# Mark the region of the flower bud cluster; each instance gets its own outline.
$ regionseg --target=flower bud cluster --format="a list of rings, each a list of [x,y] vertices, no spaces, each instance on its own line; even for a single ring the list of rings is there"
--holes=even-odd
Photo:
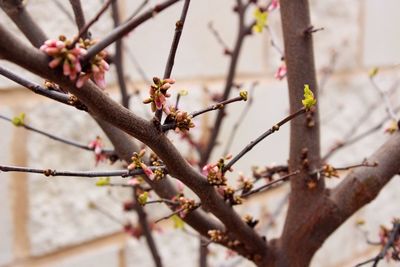
[[[95,43],[95,41],[89,40],[84,40],[80,39],[73,47],[69,47],[72,45],[72,41],[67,39],[65,36],[60,36],[58,40],[54,39],[47,40],[40,48],[45,53],[52,58],[48,65],[51,68],[57,68],[58,66],[62,66],[64,75],[69,77],[70,80],[75,81],[78,88],[82,87],[83,85],[88,79],[93,78],[96,84],[102,88],[105,88],[105,72],[109,70],[109,66],[105,59],[107,55],[105,51],[102,51],[92,58],[87,66],[82,67],[80,60],[83,56],[87,54],[87,49]]]

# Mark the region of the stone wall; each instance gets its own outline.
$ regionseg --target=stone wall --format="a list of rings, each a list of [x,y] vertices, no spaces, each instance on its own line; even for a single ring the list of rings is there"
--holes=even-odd
[[[153,266],[144,239],[136,240],[121,232],[122,226],[97,210],[90,209],[88,203],[93,202],[123,223],[129,220],[135,222],[135,215],[123,213],[121,202],[129,200],[131,191],[124,189],[95,187],[95,179],[73,178],[48,178],[20,173],[0,173],[0,267],[50,266],[65,267],[115,267]],[[320,83],[326,78],[320,102],[321,109],[323,152],[344,135],[352,125],[362,123],[358,132],[368,129],[386,115],[383,105],[373,111],[369,120],[361,123],[359,119],[369,105],[379,99],[368,78],[368,71],[372,66],[381,68],[376,82],[386,90],[398,82],[400,51],[399,15],[400,2],[396,0],[350,0],[310,0],[313,25],[325,29],[315,34],[315,54]],[[210,93],[223,89],[229,58],[222,54],[222,50],[206,26],[210,20],[230,47],[235,39],[237,22],[231,10],[233,1],[193,0],[175,63],[174,76],[178,81],[173,90],[188,89],[190,94],[183,98],[181,104],[184,109],[195,110],[208,104]],[[254,103],[239,129],[238,134],[230,150],[235,153],[288,112],[287,82],[274,79],[274,73],[280,63],[279,55],[270,44],[270,36],[265,33],[247,38],[239,63],[237,81],[248,89],[254,81],[260,82],[253,93]],[[395,177],[375,201],[352,217],[327,240],[312,262],[312,266],[351,266],[376,254],[380,250],[366,244],[364,236],[355,228],[355,222],[362,218],[366,220],[365,230],[370,232],[371,239],[375,239],[380,224],[389,225],[392,218],[400,215],[398,188],[400,184],[399,178]],[[24,111],[27,115],[27,122],[33,126],[85,144],[97,135],[104,136],[93,120],[84,114],[42,98],[0,77],[0,114],[12,117]],[[162,75],[173,34],[174,25],[180,13],[181,4],[177,4],[125,37],[125,44],[130,53],[125,57],[126,75],[131,82],[129,90],[142,89],[143,94],[133,99],[131,109],[146,116],[140,100],[147,93],[148,77]],[[102,164],[95,166],[92,153],[72,148],[19,128],[0,120],[0,164],[71,170],[121,168],[118,163],[113,166]],[[163,222],[155,237],[166,266],[197,266],[198,240],[184,232],[173,229],[169,222]],[[287,158],[289,129],[283,126],[279,133],[264,141],[235,166],[235,170],[250,174],[250,166],[286,163]],[[71,36],[77,32],[68,17],[57,7],[56,1],[30,0],[27,6],[49,37],[55,38],[60,34]],[[388,138],[381,130],[358,143],[336,154],[331,162],[340,166],[360,162]],[[237,209],[264,219],[284,204],[289,187],[282,186],[249,202]],[[214,151],[213,158],[217,159],[224,151],[227,137],[245,105],[241,103],[228,106],[228,116],[219,139],[220,146]],[[227,259],[223,248],[211,244],[210,266],[220,267],[253,265],[236,257]],[[265,219],[258,229],[270,238],[279,236],[283,221],[282,215],[276,219],[276,227]],[[109,31],[112,22],[108,13],[93,26],[93,36],[100,39]],[[278,11],[269,17],[272,33],[278,46],[283,46]],[[82,1],[88,19],[99,9],[99,0]],[[200,137],[215,113],[196,121],[195,135]],[[108,91],[113,98],[118,99],[113,67],[107,77]],[[128,17],[141,1],[121,1],[123,14]],[[168,214],[166,208],[153,206],[148,212],[151,220]],[[43,81],[21,70],[14,65],[1,61],[2,66],[8,67],[37,82]],[[332,75],[326,76],[326,69],[330,67],[334,53],[336,57]],[[0,23],[13,24],[0,10]],[[59,1],[71,14],[68,0]],[[391,99],[395,105],[400,93],[395,93]],[[383,261],[381,266],[394,266]],[[137,69],[139,64],[146,77]],[[158,1],[150,1],[151,6]],[[10,26],[17,33],[16,27]]]

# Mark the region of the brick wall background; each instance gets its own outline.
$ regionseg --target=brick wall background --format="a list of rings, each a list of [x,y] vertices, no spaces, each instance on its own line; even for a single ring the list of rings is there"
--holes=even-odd
[[[115,267],[153,266],[144,239],[136,240],[120,232],[122,226],[87,205],[93,201],[111,213],[122,222],[135,221],[135,216],[123,213],[120,203],[130,198],[129,190],[112,188],[108,189],[96,187],[94,179],[66,178],[51,178],[19,173],[0,173],[0,267],[40,266],[65,267]],[[334,142],[342,137],[352,125],[359,122],[359,118],[369,104],[375,102],[378,97],[368,79],[368,70],[375,66],[381,69],[377,81],[382,88],[388,89],[399,80],[400,46],[399,18],[400,2],[396,0],[310,0],[313,26],[325,28],[314,35],[317,67],[322,78],[324,69],[330,65],[333,50],[338,54],[333,73],[326,82],[320,102],[321,110],[323,151],[327,151]],[[203,90],[206,86],[212,93],[223,88],[228,59],[207,28],[207,23],[211,20],[227,44],[233,44],[237,21],[231,11],[233,1],[193,0],[175,63],[174,76],[178,81],[174,89],[189,89],[189,95],[182,99],[182,107],[193,111],[207,104],[208,96]],[[247,38],[240,60],[237,80],[247,87],[254,81],[260,82],[254,93],[254,103],[240,129],[231,150],[234,154],[285,114],[288,106],[286,82],[274,80],[273,75],[280,63],[279,56],[269,43],[269,35],[265,33]],[[389,224],[391,219],[400,214],[399,177],[395,177],[372,204],[358,212],[329,238],[313,260],[312,266],[351,266],[376,254],[379,249],[367,245],[363,236],[355,227],[355,221],[361,218],[366,220],[365,228],[374,240],[380,224]],[[102,132],[88,116],[35,95],[0,76],[0,113],[11,117],[25,111],[28,124],[86,144]],[[0,163],[14,165],[73,170],[95,169],[92,153],[72,148],[15,127],[0,120]],[[146,82],[137,70],[134,62],[138,63],[148,77],[162,75],[173,33],[173,28],[180,12],[181,4],[177,4],[125,37],[125,44],[131,53],[125,59],[127,77],[131,80],[130,90],[138,88],[147,93]],[[169,222],[162,222],[163,232],[154,234],[166,266],[197,266],[198,240],[173,228]],[[288,127],[283,127],[280,132],[263,142],[250,153],[234,168],[249,174],[251,166],[286,162],[288,149]],[[49,37],[55,38],[60,34],[71,36],[76,33],[75,27],[53,1],[29,0],[28,7]],[[355,145],[343,150],[332,158],[332,163],[341,166],[360,162],[388,138],[383,129]],[[289,187],[282,186],[237,208],[260,218],[274,212],[284,201]],[[224,143],[244,105],[235,104],[228,107],[229,113],[219,140],[221,144],[212,156],[217,159],[224,150]],[[236,257],[225,260],[225,249],[211,245],[210,266],[220,267],[253,265]],[[93,37],[102,38],[113,24],[107,13],[92,29]],[[281,215],[271,228],[267,219],[258,228],[270,238],[279,235],[283,221]],[[270,26],[278,44],[282,46],[279,11],[270,15]],[[361,125],[359,132],[377,123],[386,114],[383,106],[374,111],[369,120]],[[99,9],[99,0],[82,1],[88,19]],[[120,0],[124,15],[129,16],[141,1]],[[113,67],[107,77],[109,95],[118,99]],[[155,219],[167,214],[166,208],[154,206],[148,210],[150,218]],[[194,130],[196,135],[201,136],[201,130],[215,113],[195,122],[199,127]],[[132,101],[132,109],[143,114],[140,96]],[[0,22],[8,25],[18,32],[4,13],[0,10]],[[2,65],[26,73],[11,64],[0,61]],[[70,12],[69,1],[59,0],[61,4]],[[393,104],[399,104],[399,92],[392,97]],[[40,78],[25,74],[30,79],[42,83]],[[120,167],[101,164],[97,169]],[[394,266],[383,261],[381,266]]]

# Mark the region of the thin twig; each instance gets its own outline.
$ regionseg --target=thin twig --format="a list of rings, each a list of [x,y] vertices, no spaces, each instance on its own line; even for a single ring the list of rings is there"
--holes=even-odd
[[[90,151],[94,151],[94,148],[90,147],[87,145],[81,144],[77,142],[70,140],[65,139],[61,137],[57,136],[54,135],[38,129],[30,126],[22,122],[16,127],[21,127],[25,128],[25,129],[39,134],[47,137],[53,140],[78,148]],[[8,117],[1,115],[0,114],[0,119],[2,119],[8,121],[12,123],[12,119]],[[114,154],[113,150],[106,149],[101,150],[106,154]]]
[[[61,4],[59,0],[54,0],[53,3],[58,7],[60,11],[64,13],[70,22],[74,22],[74,18],[73,17],[70,13],[64,6],[64,5]]]
[[[134,209],[135,209],[138,216],[138,221],[141,227],[151,253],[156,267],[162,267],[162,261],[157,247],[152,234],[151,229],[147,220],[147,214],[144,209],[138,201],[138,196],[137,185],[133,190],[133,196],[135,200]]]
[[[219,102],[219,103],[212,105],[202,110],[196,112],[192,112],[191,115],[193,118],[207,112],[215,110],[225,108],[223,107],[234,102],[243,101],[244,99],[244,98],[240,96],[234,98]]]
[[[266,25],[265,27],[267,30],[269,34],[270,38],[270,43],[272,47],[276,50],[281,57],[282,61],[285,57],[283,49],[280,47],[279,46],[275,40],[275,37],[271,30],[270,26]]]
[[[349,136],[349,137],[343,141],[336,144],[322,159],[323,163],[324,162],[340,149],[344,149],[343,148],[351,145],[361,140],[366,137],[382,128],[385,123],[391,117],[387,116],[383,119],[383,120],[374,126],[355,136],[351,138],[352,134],[347,136]],[[395,108],[395,112],[396,112],[400,110],[400,106]]]
[[[249,91],[249,97],[247,102],[245,106],[234,125],[233,126],[229,136],[228,141],[225,148],[223,155],[227,155],[228,154],[236,134],[239,128],[239,127],[244,120],[250,109],[253,102],[253,94],[255,87],[258,83],[259,82],[254,82],[251,87]]]
[[[18,172],[31,173],[42,174],[46,176],[54,176],[77,177],[86,177],[90,178],[101,177],[127,177],[144,174],[143,169],[125,170],[97,171],[59,171],[52,169],[42,169],[23,167],[0,165],[0,171],[5,172]],[[162,168],[165,172],[165,166],[156,166],[158,167],[151,166],[150,169],[154,170],[158,168]]]
[[[202,114],[207,112],[224,108],[224,106],[235,102],[242,101],[244,100],[244,98],[240,96],[230,99],[217,103],[199,111],[196,111],[189,114],[192,118],[194,118]],[[163,131],[167,131],[175,128],[177,124],[173,123],[169,123],[171,124],[166,124],[162,125],[162,129]]]
[[[149,0],[144,0],[137,8],[132,14],[126,21],[130,21],[131,20],[139,14],[142,10],[149,2]]]
[[[377,90],[385,104],[385,107],[387,112],[389,116],[392,120],[398,121],[398,117],[397,117],[393,108],[388,97],[388,96],[387,92],[385,92],[379,87],[374,78],[375,77],[370,77],[370,80],[374,88]]]
[[[335,167],[334,169],[339,171],[348,170],[360,167],[375,167],[379,165],[377,164],[379,163],[375,162],[371,164],[366,161],[362,162],[364,163],[356,164],[344,167],[337,167],[339,168]]]
[[[246,8],[239,0],[237,3],[237,12],[239,19],[239,28],[234,48],[231,55],[230,60],[229,68],[222,97],[223,101],[228,99],[233,85],[236,74],[237,66],[242,46],[245,38],[249,33],[253,24],[245,26],[245,18]],[[212,131],[209,138],[206,146],[202,153],[202,155],[199,164],[200,166],[204,166],[209,159],[212,152],[216,145],[217,140],[223,120],[225,113],[224,109],[220,109],[217,114],[215,121],[214,120]]]
[[[290,177],[296,175],[301,172],[298,170],[295,171],[290,173],[280,178],[266,184],[256,189],[254,189],[246,193],[241,195],[242,198],[246,198],[254,194],[265,190],[269,188],[277,183],[286,181]]]
[[[190,4],[190,0],[185,0],[182,10],[180,18],[176,23],[175,26],[175,31],[168,57],[163,77],[164,79],[171,78],[172,71],[174,64],[177,51],[180,40],[188,11],[189,6]],[[162,117],[162,109],[157,109],[155,113],[155,118],[159,121],[161,121]]]
[[[90,201],[92,202],[89,202],[89,207],[97,211],[106,217],[120,225],[124,226],[125,225],[121,220],[99,206],[94,202]]]
[[[319,85],[319,93],[322,95],[324,91],[324,89],[329,79],[332,75],[337,62],[338,53],[334,50],[331,52],[330,59],[328,66],[323,69]]]
[[[211,32],[219,44],[223,47],[224,51],[224,54],[231,55],[231,52],[228,46],[224,41],[219,33],[214,27],[212,22],[211,21],[208,23],[208,27]]]
[[[394,221],[392,230],[390,230],[390,232],[388,240],[385,245],[377,256],[373,258],[356,265],[355,267],[359,267],[371,262],[373,262],[373,267],[377,266],[380,260],[384,259],[384,258],[388,251],[393,245],[396,240],[400,238],[400,222],[395,222]]]
[[[93,19],[92,19],[81,28],[80,28],[79,32],[77,36],[69,46],[70,48],[75,47],[75,45],[79,40],[81,38],[85,36],[88,30],[94,23],[98,21],[101,16],[107,9],[112,2],[116,0],[107,0],[103,5],[101,9],[98,12]]]
[[[178,205],[181,203],[167,199],[158,199],[156,200],[152,200],[148,201],[145,203],[146,205],[149,204],[162,203],[170,205]]]
[[[138,73],[141,77],[144,82],[148,84],[151,83],[151,79],[147,76],[144,70],[139,63],[129,47],[128,47],[124,45],[124,49],[127,53],[129,58],[133,64]]]
[[[83,12],[82,5],[80,0],[69,0],[70,3],[74,13],[75,18],[75,22],[78,28],[79,33],[84,27],[86,23],[85,21],[85,17]],[[83,34],[82,32],[82,36],[85,39],[90,37],[90,35],[86,30]],[[58,5],[61,10],[62,5],[60,3],[59,5]]]
[[[35,83],[29,81],[5,68],[0,66],[0,74],[9,79],[19,84],[37,94],[47,97],[56,101],[67,105],[76,107],[77,109],[87,111],[87,107],[70,95],[65,94],[58,91],[52,90],[47,89]]]
[[[304,107],[302,108],[296,112],[288,116],[269,129],[256,139],[252,141],[238,154],[231,160],[229,162],[223,169],[223,173],[230,169],[234,164],[246,154],[256,145],[264,139],[273,133],[279,130],[280,127],[298,116],[305,113],[307,111]]]
[[[86,55],[82,59],[81,61],[85,66],[89,60],[101,51],[114,42],[118,39],[121,38],[134,29],[143,23],[152,18],[158,13],[162,12],[164,10],[174,4],[181,0],[169,0],[157,5],[141,15],[134,19],[123,23],[119,26],[113,30],[103,39],[99,42],[89,48]]]
[[[155,221],[155,223],[157,223],[163,220],[169,219],[170,218],[174,216],[175,215],[179,214],[179,213],[184,211],[188,208],[185,207],[183,207],[179,209]],[[194,210],[195,210],[201,206],[201,205],[202,204],[199,203],[195,204],[193,208],[188,212],[190,212]]]

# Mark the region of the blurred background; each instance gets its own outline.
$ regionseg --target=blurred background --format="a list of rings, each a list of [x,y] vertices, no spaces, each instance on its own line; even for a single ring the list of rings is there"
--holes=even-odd
[[[0,267],[38,266],[77,267],[113,267],[154,266],[144,238],[134,238],[123,231],[123,225],[129,222],[136,224],[136,214],[124,212],[122,203],[131,199],[131,189],[95,187],[96,179],[55,177],[51,178],[25,173],[0,173]],[[342,141],[355,125],[354,136],[378,125],[377,130],[360,141],[337,152],[329,160],[336,167],[359,163],[374,151],[388,138],[386,121],[379,127],[386,114],[385,107],[368,75],[371,68],[378,67],[379,71],[373,80],[383,91],[389,92],[392,106],[399,105],[400,32],[399,23],[400,0],[310,0],[313,27],[324,29],[314,33],[315,58],[321,92],[319,100],[321,112],[322,154],[326,154],[334,144]],[[176,93],[184,89],[189,93],[181,99],[181,108],[190,111],[197,110],[209,104],[214,96],[222,92],[228,70],[229,58],[209,27],[210,21],[228,48],[233,48],[237,32],[237,18],[233,10],[234,0],[192,0],[172,75],[177,81],[172,90],[174,100]],[[233,144],[227,149],[227,139],[247,103],[239,102],[228,106],[226,121],[211,159],[216,160],[228,151],[234,154],[288,113],[287,85],[285,79],[280,80],[273,77],[281,64],[279,49],[283,47],[279,9],[270,13],[268,20],[269,30],[246,38],[238,65],[236,82],[249,91],[257,81],[251,95],[253,101],[246,116],[241,122]],[[367,245],[365,232],[371,240],[378,240],[379,224],[390,226],[392,218],[400,216],[399,178],[395,177],[384,189],[376,200],[358,212],[331,236],[313,259],[312,266],[352,266],[378,254],[379,247]],[[162,76],[168,55],[176,21],[180,15],[183,0],[124,37],[125,54],[124,62],[130,93],[134,93],[130,108],[144,117],[149,117],[149,107],[140,103],[146,97],[152,76]],[[35,94],[0,76],[0,115],[13,117],[25,111],[26,122],[30,125],[68,139],[87,144],[100,135],[108,148],[112,148],[101,130],[87,114],[58,104]],[[119,169],[122,165],[118,162],[113,165],[102,163],[96,167],[93,153],[64,145],[0,120],[0,164],[66,170]],[[186,231],[174,229],[172,221],[159,222],[159,229],[154,234],[165,266],[197,266],[199,242],[188,225]],[[280,186],[249,201],[237,208],[243,214],[248,213],[261,220],[258,231],[269,238],[278,237],[282,228],[289,186]],[[28,0],[26,4],[28,10],[50,38],[55,39],[61,34],[71,37],[77,33],[71,17],[73,13],[68,1]],[[285,125],[279,132],[261,143],[236,165],[231,177],[236,179],[239,172],[251,177],[253,166],[263,167],[287,163],[289,129]],[[209,265],[214,267],[253,266],[249,262],[229,253],[222,247],[210,245]],[[197,127],[191,130],[198,141],[207,138],[215,113],[210,113],[194,121]],[[113,28],[111,12],[106,12],[91,29],[93,38],[100,39]],[[108,94],[119,101],[115,70],[113,66],[106,76]],[[93,17],[103,4],[100,0],[82,1],[87,20]],[[119,0],[123,17],[128,18],[143,1]],[[151,221],[169,214],[161,204],[145,208]],[[31,80],[43,85],[43,80],[1,60],[0,65],[13,70]],[[0,10],[0,22],[6,25],[25,40],[4,12]],[[183,151],[191,150],[173,133],[169,135]],[[333,186],[341,179],[328,180],[328,186]],[[382,260],[379,266],[395,266]],[[145,10],[159,1],[150,0]],[[359,220],[366,220],[364,225],[356,226]],[[114,47],[107,49],[113,54]],[[232,95],[238,95],[236,88]],[[253,10],[248,15],[251,20]]]

